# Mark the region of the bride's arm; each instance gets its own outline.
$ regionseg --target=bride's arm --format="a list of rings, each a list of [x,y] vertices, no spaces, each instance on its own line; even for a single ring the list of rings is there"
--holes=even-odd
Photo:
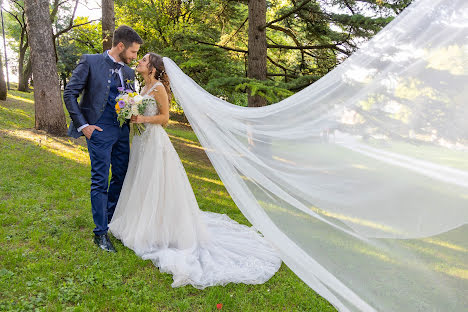
[[[166,125],[169,119],[169,106],[168,97],[165,88],[161,85],[157,85],[155,90],[150,93],[153,97],[160,105],[159,110],[159,114],[154,116],[146,116],[140,115],[136,116],[132,116],[131,121],[134,123],[148,123]]]

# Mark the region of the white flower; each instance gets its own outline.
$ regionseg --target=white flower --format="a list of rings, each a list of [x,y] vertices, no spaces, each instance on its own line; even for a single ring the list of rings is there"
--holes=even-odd
[[[131,111],[132,115],[139,115],[138,106],[139,105],[132,105],[131,107]]]
[[[133,98],[135,102],[135,103],[139,104],[143,101],[143,97],[141,95],[137,95]]]

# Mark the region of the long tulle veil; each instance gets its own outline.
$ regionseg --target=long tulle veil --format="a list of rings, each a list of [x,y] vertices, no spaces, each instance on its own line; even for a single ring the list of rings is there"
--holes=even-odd
[[[169,58],[164,58],[165,67],[170,79],[173,92],[216,170],[236,204],[249,221],[280,251],[283,260],[299,277],[341,311],[463,311],[468,305],[468,132],[468,2],[464,0],[418,0],[410,6],[360,50],[318,82],[279,103],[260,108],[238,107],[206,92],[190,78]]]

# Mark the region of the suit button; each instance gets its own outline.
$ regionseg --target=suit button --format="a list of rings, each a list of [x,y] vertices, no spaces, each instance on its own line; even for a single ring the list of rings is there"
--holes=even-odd
[[[111,80],[108,80],[108,83],[111,83]]]

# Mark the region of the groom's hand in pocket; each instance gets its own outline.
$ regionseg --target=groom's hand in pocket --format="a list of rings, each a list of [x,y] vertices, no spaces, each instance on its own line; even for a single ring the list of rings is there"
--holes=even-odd
[[[88,140],[91,138],[92,134],[95,130],[103,132],[102,131],[104,130],[98,126],[94,125],[90,125],[82,129],[82,131],[85,136]]]

